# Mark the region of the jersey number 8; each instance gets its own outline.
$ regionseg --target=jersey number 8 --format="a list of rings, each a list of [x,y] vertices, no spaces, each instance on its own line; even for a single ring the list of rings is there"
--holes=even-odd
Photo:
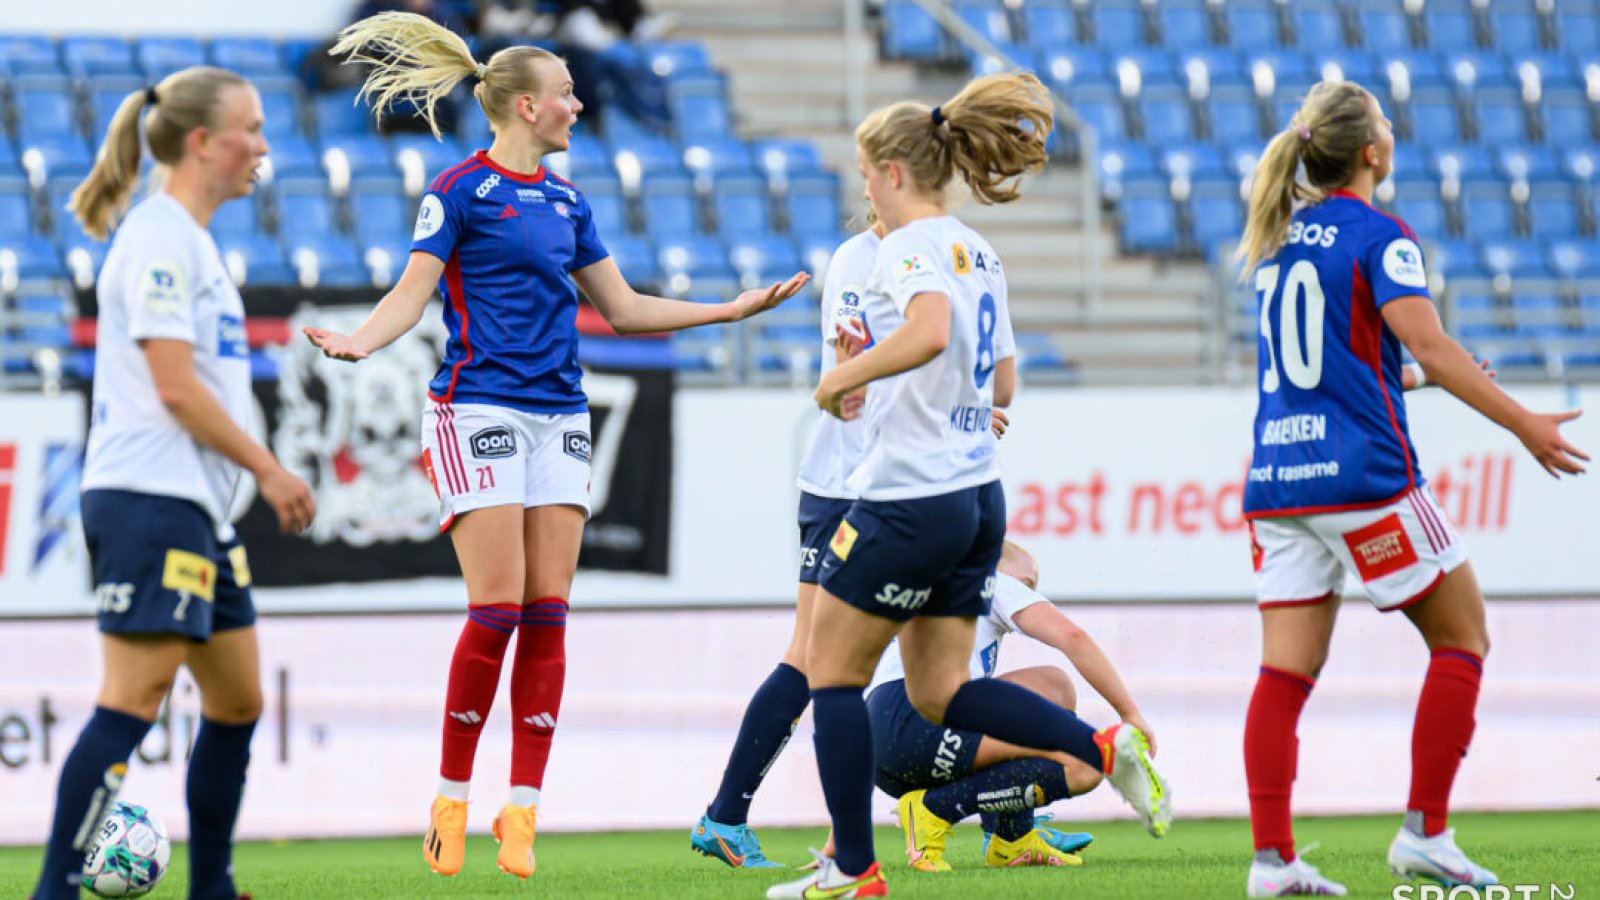
[[[995,366],[994,336],[997,326],[997,303],[992,294],[984,293],[979,301],[977,319],[978,330],[977,341],[977,361],[974,371],[975,385],[980,389],[985,386]]]
[[[1277,289],[1281,265],[1266,266],[1258,270],[1255,281],[1256,291],[1261,292],[1260,333],[1265,342],[1267,358],[1261,386],[1263,393],[1275,393],[1280,387],[1279,354],[1283,373],[1294,386],[1307,390],[1315,389],[1319,385],[1322,373],[1324,335],[1323,331],[1326,302],[1315,265],[1307,260],[1298,260],[1290,266],[1284,282],[1279,318],[1279,339],[1276,345],[1273,336],[1272,305]],[[1301,306],[1302,297],[1304,301],[1304,343],[1302,347]]]

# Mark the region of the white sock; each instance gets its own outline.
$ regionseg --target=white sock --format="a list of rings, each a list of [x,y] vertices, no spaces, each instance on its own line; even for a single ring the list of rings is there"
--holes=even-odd
[[[456,781],[440,778],[436,792],[439,796],[454,800],[465,801],[469,800],[469,791],[470,783],[465,781]]]
[[[512,786],[508,802],[512,806],[537,806],[540,801],[540,790],[536,788],[527,786]]]

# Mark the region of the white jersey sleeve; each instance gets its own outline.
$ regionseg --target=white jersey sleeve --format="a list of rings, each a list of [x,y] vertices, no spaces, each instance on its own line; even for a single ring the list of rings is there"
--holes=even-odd
[[[954,288],[944,274],[940,255],[923,231],[903,228],[890,233],[884,240],[878,254],[878,265],[887,294],[901,315],[905,314],[911,300],[918,294],[934,292],[952,296]]]
[[[865,285],[871,276],[880,240],[872,231],[856,234],[839,246],[829,264],[824,284],[820,309],[821,337],[825,344],[831,345],[836,341],[838,325],[858,333],[862,333],[862,302],[865,292]],[[832,367],[832,356],[824,352],[823,371]]]
[[[1015,578],[999,572],[996,577],[996,589],[991,605],[990,618],[1005,633],[1012,633],[1019,630],[1013,618],[1023,610],[1037,603],[1049,603],[1048,598],[1027,586]]]
[[[133,339],[174,339],[193,344],[197,341],[193,287],[195,282],[193,246],[170,242],[171,234],[146,234],[131,238],[125,245],[128,258],[124,276],[134,279],[120,292],[127,303],[128,336]],[[168,241],[157,241],[158,237],[167,237]]]

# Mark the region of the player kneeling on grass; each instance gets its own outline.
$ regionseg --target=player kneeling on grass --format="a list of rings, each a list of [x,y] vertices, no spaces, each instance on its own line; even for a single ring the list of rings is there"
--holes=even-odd
[[[880,789],[900,800],[896,813],[906,837],[909,865],[924,871],[950,871],[944,852],[947,837],[958,821],[978,812],[985,836],[985,859],[989,866],[1078,865],[1093,836],[1043,827],[1033,810],[1094,789],[1104,778],[1100,772],[1070,755],[1026,748],[967,731],[941,727],[919,716],[907,698],[898,643],[888,647],[867,691],[876,763],[875,782]],[[989,616],[979,620],[970,667],[973,678],[995,677],[1001,641],[1015,631],[1061,651],[1084,678],[1127,722],[1136,726],[1150,739],[1153,754],[1156,740],[1115,668],[1091,637],[1037,592],[1037,562],[1025,549],[1008,540],[998,570],[998,581]],[[999,679],[1021,685],[1071,711],[1076,706],[1076,691],[1068,675],[1057,666],[1036,666],[999,675]]]

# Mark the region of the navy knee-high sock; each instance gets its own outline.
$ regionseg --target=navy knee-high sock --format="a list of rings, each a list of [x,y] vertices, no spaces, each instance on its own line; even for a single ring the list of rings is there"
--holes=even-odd
[[[50,836],[39,881],[33,893],[35,900],[77,900],[85,853],[115,800],[125,774],[127,760],[153,723],[127,714],[97,707],[66,758],[59,780]]]
[[[861,875],[874,863],[870,809],[874,764],[869,715],[860,686],[813,689],[812,695],[816,753],[823,791],[833,824],[836,864],[845,875]]]
[[[1031,817],[1031,810],[1069,796],[1065,772],[1061,764],[1047,758],[1031,757],[1007,761],[977,772],[956,782],[929,790],[923,801],[928,810],[951,824],[975,813],[999,814],[1025,812]]]
[[[725,769],[717,795],[708,809],[709,818],[720,824],[737,825],[746,823],[751,800],[771,766],[786,746],[799,719],[811,697],[806,676],[797,669],[785,663],[779,663],[752,696]]]
[[[250,754],[250,743],[257,723],[226,724],[203,718],[187,769],[186,796],[190,819],[190,900],[235,900],[237,895],[232,876],[232,850],[234,829],[240,806]]]
[[[995,678],[972,679],[962,685],[948,703],[942,724],[949,728],[978,732],[1009,743],[1046,750],[1059,750],[1086,762],[1098,771],[1104,771],[1103,755],[1094,740],[1095,729],[1081,720],[1072,712],[1020,686]]]
[[[1037,827],[1035,815],[1031,810],[1026,812],[992,813],[980,813],[981,828],[987,833],[1008,841],[1017,841]]]

